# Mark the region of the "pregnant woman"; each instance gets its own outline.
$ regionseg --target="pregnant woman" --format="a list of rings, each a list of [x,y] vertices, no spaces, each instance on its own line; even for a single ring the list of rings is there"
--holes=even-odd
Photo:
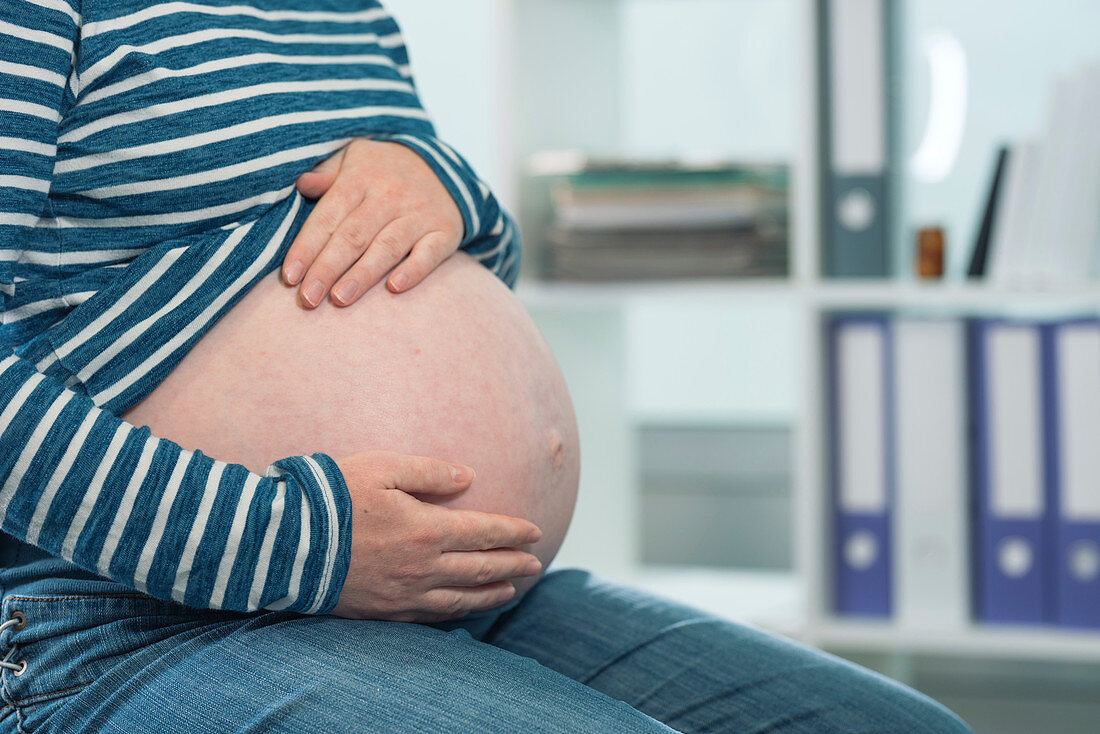
[[[377,2],[137,2],[133,0],[0,0],[0,506],[0,729],[7,731],[758,731],[967,731],[952,714],[916,693],[821,653],[572,571],[539,574],[559,547],[573,509],[579,465],[576,425],[565,384],[545,344],[509,290],[519,267],[515,226],[461,157],[438,139],[416,96],[404,45],[394,20]]]

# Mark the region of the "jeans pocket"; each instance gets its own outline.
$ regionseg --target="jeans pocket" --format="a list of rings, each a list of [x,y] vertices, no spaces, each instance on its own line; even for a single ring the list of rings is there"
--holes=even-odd
[[[238,613],[197,610],[178,603],[159,600],[135,591],[133,593],[36,595],[8,595],[0,605],[0,658],[9,662],[0,669],[3,699],[0,703],[0,722],[11,724],[3,715],[13,713],[26,731],[31,729],[26,723],[29,718],[36,718],[64,699],[75,695],[135,651],[178,633],[208,624],[218,618]]]

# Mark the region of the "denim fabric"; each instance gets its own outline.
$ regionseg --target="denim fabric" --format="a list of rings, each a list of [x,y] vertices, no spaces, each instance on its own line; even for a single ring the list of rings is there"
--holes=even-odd
[[[27,627],[0,635],[0,650],[17,647],[13,660],[28,661],[24,675],[3,670],[0,731],[83,732],[469,732],[649,732],[670,731],[791,732],[967,732],[969,728],[944,708],[915,692],[834,657],[574,570],[551,572],[510,609],[460,623],[431,626],[352,620],[287,612],[246,613],[195,609],[145,596],[108,581],[58,579],[51,591],[41,582],[5,593],[0,611],[5,621],[18,609],[28,617]]]

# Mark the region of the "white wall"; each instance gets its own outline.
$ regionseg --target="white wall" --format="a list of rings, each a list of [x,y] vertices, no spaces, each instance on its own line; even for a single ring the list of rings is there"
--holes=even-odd
[[[411,65],[421,99],[436,125],[438,134],[467,158],[478,173],[508,205],[512,190],[510,164],[505,158],[501,138],[508,135],[508,111],[505,101],[507,73],[502,23],[507,16],[502,9],[508,3],[502,0],[383,0],[403,30],[410,53]]]
[[[716,154],[754,160],[790,160],[795,150],[797,130],[797,34],[797,4],[792,0],[623,0],[622,98],[625,147],[632,152],[650,154]]]
[[[744,160],[791,161],[798,143],[797,98],[797,4],[792,0],[622,0],[620,8],[622,25],[621,60],[622,148],[629,153],[652,156],[716,156]],[[689,303],[633,306],[628,314],[629,406],[634,414],[647,418],[718,420],[731,418],[782,423],[793,419],[796,388],[795,309],[781,303],[748,302],[744,305]]]
[[[665,303],[658,305],[636,305],[629,310],[627,321],[628,406],[638,418],[708,422],[726,420],[748,423],[782,424],[794,421],[797,378],[797,313],[792,304],[760,299],[739,304],[697,303]]]

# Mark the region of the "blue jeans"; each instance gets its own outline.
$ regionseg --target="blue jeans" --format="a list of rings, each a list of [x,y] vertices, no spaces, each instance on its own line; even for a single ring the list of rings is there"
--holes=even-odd
[[[0,731],[55,732],[474,732],[654,732],[676,730],[695,732],[968,732],[966,725],[939,704],[899,684],[819,651],[573,570],[552,571],[511,608],[457,623],[429,626],[271,612],[250,614],[202,610],[155,599],[105,580],[68,578],[5,591],[0,621],[26,616],[26,627],[0,632],[0,656],[15,646],[12,662],[27,660],[25,673],[3,669]]]

